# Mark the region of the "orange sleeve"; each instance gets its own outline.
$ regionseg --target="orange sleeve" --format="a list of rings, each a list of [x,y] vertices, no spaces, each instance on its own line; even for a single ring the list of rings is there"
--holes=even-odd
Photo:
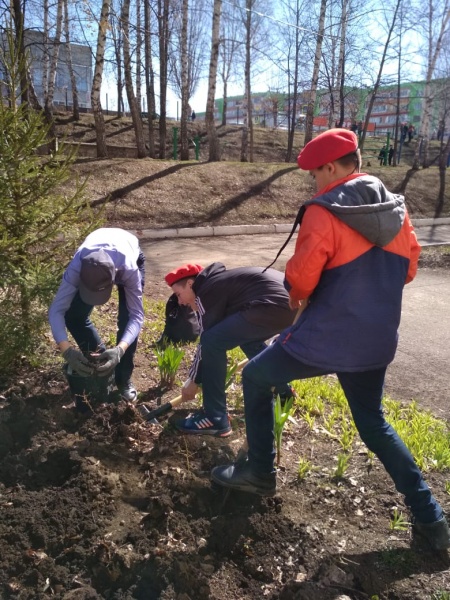
[[[285,277],[290,287],[290,298],[296,302],[308,298],[317,286],[323,270],[335,252],[335,237],[333,227],[333,218],[327,209],[319,206],[313,205],[307,208],[302,222],[296,243],[294,254],[286,263]]]
[[[410,263],[406,280],[406,284],[407,283],[411,282],[415,277],[417,273],[419,256],[420,256],[421,248],[416,236],[415,231],[411,222],[408,213],[405,220],[406,222],[406,227],[409,229],[410,235],[411,250],[410,251]]]

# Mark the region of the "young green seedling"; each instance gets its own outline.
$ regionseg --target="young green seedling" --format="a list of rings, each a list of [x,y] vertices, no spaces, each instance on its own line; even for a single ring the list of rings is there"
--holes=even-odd
[[[338,479],[341,479],[347,469],[349,460],[350,459],[350,455],[346,453],[339,453],[337,459],[337,465],[336,469],[334,473],[334,477]]]
[[[313,467],[312,463],[306,459],[300,457],[297,472],[297,477],[299,481],[300,481],[304,480],[311,471],[312,471]]]
[[[294,412],[293,404],[294,398],[289,398],[282,407],[281,399],[279,395],[276,396],[274,408],[274,431],[276,443],[277,462],[277,466],[280,466],[281,456],[281,449],[282,435],[285,424],[288,419]]]
[[[174,385],[177,372],[185,353],[183,350],[172,345],[169,345],[162,350],[156,350],[157,361],[160,374],[161,384],[160,382],[161,388],[166,388],[171,389]]]
[[[408,529],[409,524],[402,512],[395,508],[393,512],[393,515],[390,522],[389,528],[392,530],[396,530],[403,531]]]

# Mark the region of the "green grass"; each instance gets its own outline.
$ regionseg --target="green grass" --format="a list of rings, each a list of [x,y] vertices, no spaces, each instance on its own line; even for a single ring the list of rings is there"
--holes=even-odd
[[[446,422],[435,417],[427,410],[420,409],[415,402],[405,405],[386,396],[383,402],[387,421],[392,424],[411,452],[420,468],[425,472],[432,470],[442,471],[450,469],[450,429]],[[321,377],[293,382],[293,386],[298,394],[295,404],[296,416],[305,421],[310,428],[326,433],[328,437],[339,444],[344,454],[351,452],[353,440],[356,431],[345,396],[337,380],[332,377]]]
[[[295,416],[305,422],[312,431],[325,434],[335,444],[340,457],[336,472],[344,474],[351,455],[356,431],[345,396],[336,378],[331,376],[326,376],[291,382],[298,395],[294,404]],[[424,472],[432,470],[443,471],[450,469],[450,429],[446,422],[435,417],[429,411],[420,409],[415,402],[405,405],[386,396],[383,403],[387,420],[397,431],[413,455],[418,465]],[[163,330],[165,317],[165,302],[144,298],[145,320],[140,336],[139,351],[147,354],[151,358],[149,367],[158,368],[157,359],[153,346]],[[108,346],[115,346],[117,312],[116,308],[118,297],[114,290],[110,303],[106,307],[98,307],[93,310],[92,318]],[[243,398],[240,372],[236,373],[227,389],[228,406],[238,411],[243,411]],[[244,352],[237,348],[228,353],[229,369],[245,358]],[[36,359],[36,363],[40,365],[49,364],[48,350],[41,353]],[[450,494],[450,481],[445,491]],[[371,453],[367,451],[368,459],[373,460]],[[56,354],[52,351],[50,358],[54,359]]]

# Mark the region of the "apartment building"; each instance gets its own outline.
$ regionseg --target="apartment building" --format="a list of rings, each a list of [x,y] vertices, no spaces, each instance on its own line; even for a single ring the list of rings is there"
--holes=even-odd
[[[72,63],[75,75],[80,109],[91,109],[91,92],[93,75],[92,66],[92,52],[90,47],[78,44],[70,44],[72,59]],[[44,100],[43,82],[44,78],[44,37],[42,31],[26,30],[24,38],[26,47],[31,59],[31,75],[34,87],[39,100],[42,104]],[[72,89],[68,65],[67,44],[61,43],[59,50],[59,55],[55,82],[54,107],[72,108]],[[50,44],[50,53],[53,48]]]
[[[419,130],[423,109],[425,82],[401,83],[399,99],[397,85],[380,87],[376,93],[370,117],[368,131],[394,134],[397,117],[397,103],[399,108],[399,123],[409,123]],[[270,127],[287,127],[292,105],[287,94],[269,92],[252,94],[252,111],[254,123]],[[371,91],[363,88],[345,88],[344,93],[344,119],[343,126],[349,128],[356,123],[364,122],[371,98]],[[337,99],[332,99],[329,90],[322,89],[317,92],[313,124],[316,131],[330,127],[330,104]],[[227,98],[227,124],[243,123],[246,116],[246,107],[244,95]],[[442,90],[450,86],[450,81],[436,80],[432,86],[436,100],[433,104],[433,112],[431,116],[431,130],[437,128],[443,100]],[[307,90],[300,94],[297,100],[296,114],[299,126],[303,123],[311,91]],[[224,103],[222,98],[215,102],[215,120],[221,123]],[[445,130],[450,131],[450,121]]]

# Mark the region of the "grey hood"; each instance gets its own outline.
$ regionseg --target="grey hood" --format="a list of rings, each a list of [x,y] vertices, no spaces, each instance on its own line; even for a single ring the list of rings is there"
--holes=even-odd
[[[372,243],[378,246],[383,247],[392,241],[399,232],[403,225],[406,213],[406,209],[403,196],[389,192],[378,178],[367,175],[363,175],[338,186],[327,193],[312,199],[304,204],[305,208],[312,204],[323,206],[339,219],[362,235]]]

